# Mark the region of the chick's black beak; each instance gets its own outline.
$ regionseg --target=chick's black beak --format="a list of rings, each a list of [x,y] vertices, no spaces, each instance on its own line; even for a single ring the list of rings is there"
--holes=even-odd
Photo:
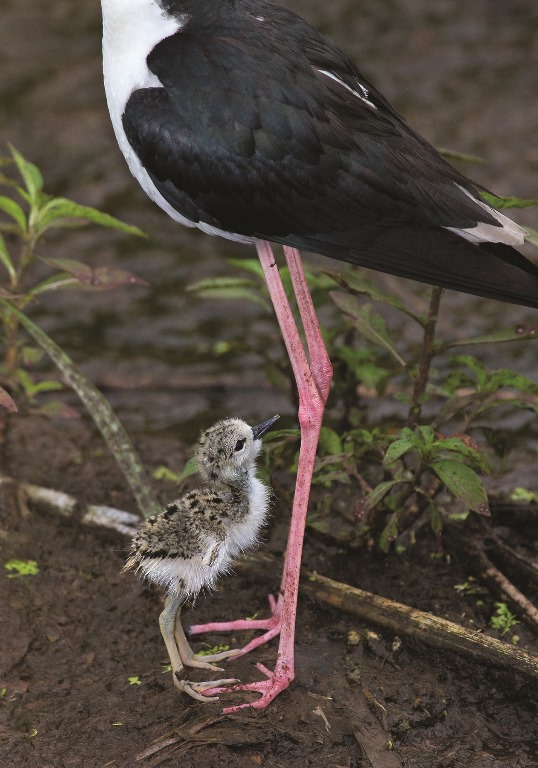
[[[269,419],[253,427],[252,428],[253,437],[255,440],[259,438],[269,430],[275,422],[279,419],[279,415],[275,415]]]

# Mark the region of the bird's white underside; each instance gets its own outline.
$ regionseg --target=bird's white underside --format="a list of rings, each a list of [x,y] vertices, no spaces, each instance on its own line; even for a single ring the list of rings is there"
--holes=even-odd
[[[181,30],[187,20],[168,17],[154,0],[101,0],[103,15],[103,66],[106,97],[113,127],[118,143],[132,173],[149,197],[173,219],[186,226],[199,228],[206,233],[245,243],[254,242],[252,238],[228,232],[201,222],[195,223],[182,216],[168,203],[154,185],[128,141],[122,123],[122,118],[129,96],[138,88],[163,87],[159,79],[148,70],[146,58],[157,43]],[[524,241],[525,231],[517,224],[488,205],[473,199],[475,203],[483,208],[498,221],[501,226],[481,223],[474,227],[464,229],[447,227],[445,228],[476,244],[483,242],[496,242],[520,246]],[[368,92],[362,85],[356,92],[331,71],[317,70],[332,79],[375,110],[375,106],[368,98]],[[467,191],[461,190],[471,197]]]
[[[189,559],[175,558],[145,558],[138,567],[143,576],[150,581],[163,587],[167,593],[172,592],[183,594],[187,597],[194,597],[204,588],[212,589],[218,577],[229,571],[233,561],[239,553],[255,546],[258,542],[260,530],[266,517],[269,503],[269,491],[255,475],[253,465],[250,480],[249,503],[249,513],[242,523],[234,522],[229,531],[226,539],[222,541],[208,534],[204,538],[201,549],[204,554]]]

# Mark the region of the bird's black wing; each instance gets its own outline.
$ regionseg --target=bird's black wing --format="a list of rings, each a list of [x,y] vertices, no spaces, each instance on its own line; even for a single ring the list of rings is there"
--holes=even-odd
[[[469,229],[481,222],[499,228],[499,221],[479,202],[479,189],[444,161],[431,146],[417,135],[344,55],[298,17],[272,6],[262,22],[264,3],[237,3],[237,18],[230,14],[212,27],[185,29],[158,44],[148,58],[148,66],[165,87],[134,91],[126,106],[123,122],[127,136],[160,193],[182,216],[227,232],[285,243],[376,269],[495,298],[538,306],[538,270],[509,246],[498,244],[474,245],[444,228]]]

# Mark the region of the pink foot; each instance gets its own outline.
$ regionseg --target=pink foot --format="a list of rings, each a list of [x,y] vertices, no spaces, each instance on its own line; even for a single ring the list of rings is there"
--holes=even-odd
[[[230,714],[244,708],[251,707],[257,709],[264,709],[278,694],[289,686],[293,679],[293,673],[286,673],[278,670],[278,665],[273,673],[261,663],[256,664],[257,669],[265,675],[269,679],[246,684],[235,685],[224,687],[209,688],[202,691],[203,695],[212,697],[222,693],[227,693],[237,691],[252,691],[262,693],[261,697],[251,702],[247,702],[242,704],[224,708],[221,714]]]
[[[270,594],[268,598],[271,612],[271,617],[267,619],[259,620],[242,619],[228,622],[216,622],[197,625],[192,625],[189,630],[189,635],[194,635],[209,632],[249,631],[254,630],[265,630],[265,633],[254,639],[242,648],[233,652],[233,659],[242,656],[257,648],[280,634],[281,626],[282,598],[280,597],[278,601]]]

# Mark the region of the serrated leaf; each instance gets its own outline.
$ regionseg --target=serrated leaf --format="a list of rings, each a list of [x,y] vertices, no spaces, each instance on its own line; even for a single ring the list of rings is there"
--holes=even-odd
[[[36,226],[41,234],[52,226],[63,226],[63,221],[78,219],[96,224],[103,227],[117,230],[124,233],[146,238],[145,233],[139,228],[121,221],[117,218],[89,206],[81,205],[64,198],[52,198],[41,208]]]
[[[17,412],[18,410],[17,406],[15,402],[11,396],[5,389],[0,386],[0,407],[6,408],[9,412]]]
[[[524,199],[514,196],[500,196],[485,192],[481,192],[481,197],[491,205],[498,209],[521,208],[526,208],[538,206],[538,199]]]
[[[429,466],[453,495],[474,511],[484,515],[490,516],[487,495],[481,479],[470,467],[458,461],[448,460],[435,460]]]
[[[21,233],[26,233],[27,229],[27,223],[26,214],[19,204],[10,198],[2,195],[0,195],[0,210],[7,214],[11,219],[15,221]]]
[[[393,341],[387,328],[384,320],[380,315],[373,313],[372,308],[368,305],[364,306],[360,306],[354,297],[344,293],[333,291],[330,294],[339,309],[349,316],[352,323],[363,336],[386,350],[397,361],[400,366],[405,368],[406,364],[396,350]]]

